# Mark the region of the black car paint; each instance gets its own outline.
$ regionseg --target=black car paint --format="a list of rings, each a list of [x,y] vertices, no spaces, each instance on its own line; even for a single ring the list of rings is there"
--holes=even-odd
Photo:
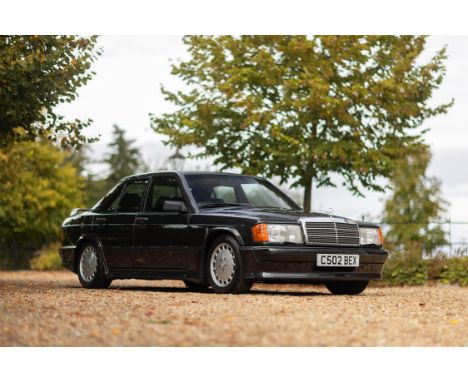
[[[201,282],[206,280],[206,254],[211,244],[219,234],[228,233],[236,238],[240,246],[245,277],[254,281],[265,281],[306,282],[334,280],[367,280],[380,278],[383,265],[387,257],[387,251],[375,246],[345,247],[318,247],[302,244],[289,244],[255,243],[252,238],[251,228],[258,223],[298,223],[298,217],[329,216],[317,213],[304,213],[299,209],[292,211],[243,207],[234,207],[199,209],[189,189],[184,176],[188,174],[192,175],[198,173],[178,172],[163,172],[132,176],[124,179],[120,183],[145,179],[149,181],[158,176],[169,175],[176,176],[187,207],[187,213],[173,212],[143,212],[140,205],[140,211],[132,213],[111,213],[99,212],[93,209],[65,219],[62,227],[63,237],[63,244],[60,252],[64,266],[74,272],[77,272],[77,258],[81,244],[91,241],[98,246],[103,256],[106,275],[110,278],[179,279]],[[316,253],[360,253],[360,266],[356,268],[317,268],[316,263]],[[373,224],[358,221],[359,227],[378,227]],[[148,186],[143,199],[147,198]],[[225,174],[232,177],[236,174]]]

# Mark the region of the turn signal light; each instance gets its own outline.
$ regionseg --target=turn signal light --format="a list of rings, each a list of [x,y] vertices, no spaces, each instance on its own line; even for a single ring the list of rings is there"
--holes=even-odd
[[[380,245],[383,246],[384,242],[384,240],[381,228],[378,228],[378,233],[380,241]]]
[[[260,224],[256,224],[256,225],[252,227],[252,232],[253,240],[256,242],[268,242],[269,238],[267,224],[262,223]]]

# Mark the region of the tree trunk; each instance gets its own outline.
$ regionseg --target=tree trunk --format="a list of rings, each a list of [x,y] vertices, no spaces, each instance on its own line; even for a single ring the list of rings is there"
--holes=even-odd
[[[309,177],[306,181],[304,187],[304,195],[303,204],[304,212],[311,212],[312,206],[312,189],[313,181],[312,177]]]
[[[307,165],[305,173],[304,184],[304,198],[303,205],[305,213],[311,212],[312,208],[312,193],[313,179],[316,174],[314,167],[315,155],[310,155]],[[310,147],[310,154],[313,154],[314,143],[317,137],[317,125],[313,123],[312,127]],[[316,120],[313,117],[312,120]]]

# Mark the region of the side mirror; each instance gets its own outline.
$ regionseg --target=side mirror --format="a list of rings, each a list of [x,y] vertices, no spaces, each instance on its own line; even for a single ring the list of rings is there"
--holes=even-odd
[[[175,200],[165,200],[163,204],[163,211],[166,212],[173,212],[186,213],[187,209],[184,202],[183,201]]]

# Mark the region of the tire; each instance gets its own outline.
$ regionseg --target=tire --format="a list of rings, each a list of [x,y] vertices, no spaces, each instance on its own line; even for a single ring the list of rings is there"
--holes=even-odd
[[[221,294],[232,293],[243,293],[248,291],[252,288],[253,283],[244,279],[243,274],[242,261],[238,243],[236,239],[230,235],[220,235],[213,243],[209,249],[207,261],[207,271],[209,283],[214,291]]]
[[[77,267],[77,272],[79,280],[82,286],[89,289],[102,289],[106,288],[111,284],[112,280],[107,278],[105,274],[102,255],[98,247],[93,243],[85,243],[80,249]]]
[[[329,282],[325,283],[326,287],[332,294],[339,295],[356,295],[361,293],[368,287],[369,281],[338,281],[334,282]]]
[[[205,291],[209,289],[211,285],[207,284],[202,284],[190,281],[184,280],[183,282],[188,289],[194,291]]]

